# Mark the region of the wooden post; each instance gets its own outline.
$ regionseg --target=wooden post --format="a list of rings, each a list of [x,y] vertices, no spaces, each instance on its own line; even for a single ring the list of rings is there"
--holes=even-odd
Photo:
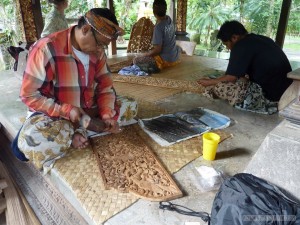
[[[108,55],[116,55],[117,53],[116,40],[113,40],[108,47]],[[107,3],[108,4],[107,6],[114,14],[115,12],[113,2],[113,0],[108,0]]]
[[[176,39],[179,40],[189,41],[189,38],[185,36],[189,33],[186,32],[186,24],[187,6],[187,0],[178,0],[177,5],[177,16],[176,25],[177,29],[176,34]]]

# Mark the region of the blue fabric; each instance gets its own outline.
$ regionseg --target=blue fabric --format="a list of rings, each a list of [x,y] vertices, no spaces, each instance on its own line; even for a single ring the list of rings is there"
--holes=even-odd
[[[131,75],[142,76],[146,76],[149,74],[143,71],[136,65],[131,65],[133,66],[128,66],[121,69],[118,73],[120,75]]]
[[[11,145],[11,146],[13,153],[19,160],[24,161],[29,161],[25,156],[23,152],[21,152],[18,146],[18,140],[20,132],[22,128],[23,127],[21,127],[13,141]]]

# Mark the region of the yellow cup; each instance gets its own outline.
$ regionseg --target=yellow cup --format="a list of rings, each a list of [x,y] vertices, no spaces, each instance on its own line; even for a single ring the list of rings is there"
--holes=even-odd
[[[220,141],[220,136],[217,134],[212,132],[208,132],[208,133],[203,134],[203,158],[207,160],[214,160],[216,155],[216,150],[217,152],[218,145]]]

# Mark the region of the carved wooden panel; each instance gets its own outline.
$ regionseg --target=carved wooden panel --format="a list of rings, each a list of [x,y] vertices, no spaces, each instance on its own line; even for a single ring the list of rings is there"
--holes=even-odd
[[[133,53],[146,52],[151,49],[152,45],[151,43],[152,39],[153,29],[154,31],[154,25],[150,19],[145,17],[142,17],[134,24],[131,32],[127,50],[128,53]]]
[[[177,5],[177,18],[176,22],[177,27],[177,31],[181,32],[185,32],[186,30],[186,25],[187,9],[187,0],[178,0]]]
[[[134,194],[141,198],[147,199],[153,201],[164,201],[174,199],[182,196],[182,193],[172,178],[140,136],[133,126],[127,126],[121,133],[97,137],[91,139],[93,150],[96,156],[101,176],[103,180],[104,184],[107,189],[115,189],[124,192],[129,192]]]
[[[30,0],[19,0],[22,17],[24,27],[26,42],[33,42],[37,40],[37,34],[34,17],[33,10],[32,1]]]
[[[117,75],[113,74],[112,77],[115,82],[121,82],[137,84],[150,86],[168,88],[172,89],[176,89],[184,91],[189,91],[195,93],[201,93],[205,90],[203,86],[198,84],[196,81],[182,80],[171,79],[158,77],[150,76],[125,76]]]
[[[129,57],[131,58],[122,61],[111,64],[109,66],[111,73],[117,73],[123,68],[129,66],[131,66],[133,61],[133,57]]]

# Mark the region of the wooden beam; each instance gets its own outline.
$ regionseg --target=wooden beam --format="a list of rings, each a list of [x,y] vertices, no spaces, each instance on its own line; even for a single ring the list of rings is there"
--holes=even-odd
[[[116,40],[113,40],[108,47],[108,54],[111,55],[116,55],[117,53]],[[108,0],[107,2],[107,6],[114,14],[115,12],[113,2],[113,0]]]
[[[43,30],[44,24],[43,20],[41,7],[40,0],[32,0],[32,9],[34,17],[34,21],[36,29],[36,34],[38,39],[39,39],[41,34]]]
[[[282,49],[283,47],[284,41],[287,27],[288,23],[288,20],[291,6],[292,0],[283,0],[282,5],[278,27],[276,36],[275,41]]]

